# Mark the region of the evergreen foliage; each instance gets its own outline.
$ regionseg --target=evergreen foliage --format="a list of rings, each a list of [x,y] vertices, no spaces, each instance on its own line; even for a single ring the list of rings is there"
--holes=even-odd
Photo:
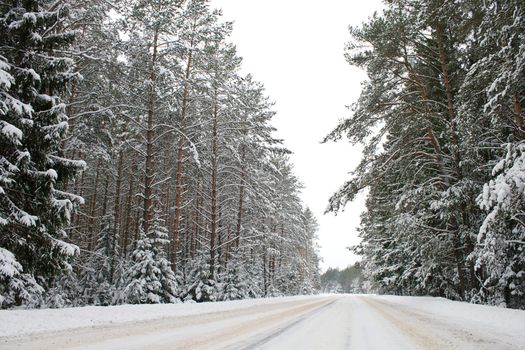
[[[336,140],[346,136],[351,142],[364,144],[363,159],[350,180],[331,198],[329,210],[338,211],[361,190],[368,189],[367,210],[362,217],[360,232],[363,242],[355,250],[363,255],[366,275],[377,290],[385,293],[442,296],[454,299],[524,308],[523,280],[522,183],[523,101],[525,96],[525,40],[524,3],[519,1],[473,1],[449,2],[440,0],[390,1],[381,14],[376,14],[360,27],[349,29],[352,39],[347,48],[346,58],[350,64],[366,69],[369,77],[358,100],[352,108],[352,116],[339,124],[325,140]]]
[[[169,243],[167,230],[163,225],[161,220],[156,217],[150,227],[149,231],[145,234],[141,232],[136,248],[132,254],[132,265],[125,273],[124,281],[126,281],[126,285],[124,289],[122,298],[128,303],[132,304],[153,303],[167,303],[176,302],[177,290],[175,275],[171,268],[166,254],[165,249]]]
[[[111,305],[115,291],[115,268],[118,251],[117,240],[112,238],[111,231],[113,226],[111,221],[106,220],[94,249],[90,255],[86,262],[86,267],[81,271],[80,278],[80,282],[83,289],[82,293],[83,303],[87,305],[100,305],[104,306]]]
[[[241,75],[241,59],[228,39],[233,24],[222,21],[220,11],[211,9],[206,0],[119,0],[23,1],[11,0],[0,3],[0,307],[54,307],[132,303],[159,303],[226,300],[267,296],[315,293],[318,287],[318,261],[315,217],[304,209],[299,197],[301,185],[293,173],[285,148],[273,135],[273,104],[265,94],[264,87],[250,75]]]
[[[11,272],[4,274],[0,286],[0,291],[10,297],[4,300],[4,306],[24,304],[34,306],[39,302],[28,300],[36,298],[56,274],[63,270],[71,269],[67,259],[78,253],[78,247],[66,241],[68,235],[64,229],[70,220],[74,206],[83,203],[82,198],[63,190],[63,186],[79,170],[84,169],[84,162],[70,160],[62,156],[59,149],[68,129],[68,119],[65,113],[66,106],[63,100],[72,82],[79,79],[80,75],[73,70],[73,60],[60,54],[69,48],[74,39],[74,33],[66,30],[62,24],[68,16],[68,6],[50,1],[13,1],[0,3],[0,231],[0,243],[7,266],[11,266]]]

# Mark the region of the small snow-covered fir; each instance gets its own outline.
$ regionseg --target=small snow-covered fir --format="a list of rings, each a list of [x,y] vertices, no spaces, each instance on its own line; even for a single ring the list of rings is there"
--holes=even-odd
[[[131,255],[131,259],[132,263],[129,269],[125,274],[123,280],[126,284],[122,292],[121,298],[125,301],[132,304],[143,303],[171,303],[176,302],[178,293],[175,274],[172,270],[165,251],[169,243],[167,231],[157,216],[147,233],[142,233],[135,249]]]

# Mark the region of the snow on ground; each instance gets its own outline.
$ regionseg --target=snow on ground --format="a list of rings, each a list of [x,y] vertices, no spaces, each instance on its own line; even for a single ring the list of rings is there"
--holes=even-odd
[[[525,310],[513,310],[451,301],[442,298],[422,297],[404,297],[368,295],[344,297],[309,317],[306,322],[300,322],[280,333],[269,337],[263,341],[246,347],[261,350],[313,349],[416,350],[422,349],[431,350],[453,349],[470,350],[512,350],[525,349]]]
[[[396,325],[380,316],[364,302],[362,297],[344,298],[313,315],[308,321],[297,324],[278,336],[273,336],[255,346],[258,350],[317,349],[342,349],[377,350],[408,350],[415,349],[410,335],[399,331]]]
[[[45,349],[54,348],[83,350],[178,349],[231,349],[286,350],[290,349],[313,350],[325,349],[396,350],[435,350],[450,349],[473,350],[525,350],[525,311],[477,305],[429,297],[407,297],[364,295],[322,295],[313,297],[308,296],[261,299],[214,303],[162,305],[130,305],[110,307],[93,307],[53,310],[22,310],[0,311],[0,349]]]
[[[405,309],[413,311],[432,315],[433,319],[444,322],[458,329],[467,326],[474,329],[481,334],[491,334],[496,338],[502,342],[510,338],[516,338],[521,339],[521,343],[525,348],[525,310],[519,310],[483,305],[478,305],[462,302],[449,300],[444,298],[426,297],[375,296],[376,300],[381,300]]]
[[[145,321],[173,317],[177,317],[242,309],[258,305],[281,303],[296,300],[303,300],[313,298],[309,296],[297,296],[295,297],[286,297],[251,299],[235,301],[203,303],[160,304],[144,305],[97,306],[80,307],[76,308],[50,309],[16,310],[0,310],[0,337],[16,336],[94,326],[119,323]]]

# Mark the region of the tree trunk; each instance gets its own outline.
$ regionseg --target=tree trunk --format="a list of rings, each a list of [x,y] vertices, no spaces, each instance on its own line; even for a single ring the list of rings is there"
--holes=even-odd
[[[214,98],[213,121],[212,147],[211,178],[211,218],[210,257],[210,278],[213,279],[215,271],[215,243],[217,231],[217,173],[218,151],[218,100],[217,102],[218,96],[217,89],[215,88]]]
[[[117,175],[115,187],[113,221],[112,243],[111,248],[113,249],[112,256],[110,262],[110,283],[112,283],[113,279],[115,263],[115,258],[114,254],[118,254],[115,248],[119,233],[120,223],[120,200],[122,176],[123,156],[123,152],[124,151],[120,150],[118,158]]]
[[[458,221],[452,216],[450,225],[452,226],[453,235],[452,239],[453,243],[453,253],[458,271],[458,277],[459,281],[458,286],[461,293],[465,292],[466,284],[466,278],[463,266],[464,261],[461,252],[462,248],[458,230]],[[426,128],[427,136],[433,147],[436,161],[443,181],[443,186],[445,189],[450,187],[450,183],[449,174],[446,170],[442,154],[442,150],[438,140],[435,136],[433,130],[430,126]],[[404,64],[408,72],[411,79],[415,82],[418,87],[422,101],[428,101],[429,99],[425,86],[421,80],[419,75],[410,64],[406,55],[404,56]],[[453,116],[454,117],[453,109],[448,112]],[[431,112],[427,105],[427,114]],[[452,104],[446,108],[453,108],[453,104]],[[447,72],[447,80],[448,78],[448,70]]]
[[[237,249],[239,248],[241,232],[242,222],[243,205],[245,186],[245,177],[246,175],[244,167],[245,155],[245,146],[243,144],[241,154],[241,176],[239,190],[239,204],[237,216],[237,221],[235,241],[235,248]]]
[[[100,168],[101,163],[100,159],[97,163],[93,192],[91,199],[89,215],[88,234],[88,243],[87,250],[90,251],[92,250],[93,239],[94,223],[96,212],[96,208],[98,189],[99,184]]]
[[[523,140],[525,131],[523,127],[524,125],[524,115],[521,102],[520,96],[518,92],[514,92],[514,107],[515,119],[517,130],[516,135],[519,140]]]
[[[454,146],[454,156],[456,171],[458,178],[462,178],[460,148],[458,136],[456,128],[456,124],[454,108],[454,99],[449,76],[449,71],[444,44],[444,36],[442,24],[437,25],[437,40],[440,57],[440,61],[445,91],[447,99],[447,111],[449,120],[452,143]]]
[[[191,256],[193,259],[196,255],[198,247],[198,243],[200,231],[201,217],[200,212],[203,202],[201,191],[202,191],[202,183],[200,175],[198,179],[197,190],[196,206],[195,215],[195,228],[194,233],[192,239]]]
[[[124,226],[123,236],[123,256],[126,257],[127,255],[131,227],[132,217],[133,198],[134,184],[135,179],[134,175],[137,169],[137,164],[135,158],[133,158],[131,166],[131,171],[129,175],[129,184],[126,202],[126,218]]]
[[[266,297],[268,294],[268,289],[267,262],[267,249],[265,245],[263,248],[264,249],[263,256],[263,288],[264,296]]]
[[[448,175],[446,172],[442,155],[442,151],[439,142],[435,136],[434,132],[432,127],[428,126],[426,130],[428,140],[430,141],[432,146],[434,150],[435,158],[436,162],[442,176],[444,182],[448,187],[449,183]],[[427,92],[425,86],[417,73],[410,64],[407,57],[405,55],[404,60],[404,64],[408,72],[410,79],[414,81],[418,88],[421,97],[424,103],[429,100]],[[430,112],[428,105],[424,105],[428,114]]]
[[[87,171],[82,171],[81,174],[80,179],[79,177],[75,177],[74,184],[74,193],[79,195],[83,198],[84,190],[84,184],[85,172]],[[76,215],[75,225],[74,226],[78,227],[80,223],[81,217],[81,215]],[[79,152],[79,156],[81,160],[82,158],[82,152]]]
[[[174,269],[176,269],[177,259],[177,252],[179,244],[180,232],[180,223],[182,200],[183,190],[184,192],[183,177],[184,165],[183,163],[184,159],[185,129],[189,95],[189,81],[191,74],[192,56],[192,52],[191,50],[188,56],[185,78],[180,119],[180,129],[177,153],[177,168],[175,188],[176,189],[175,202],[175,219],[173,235],[173,241],[172,264]]]
[[[102,218],[106,216],[107,212],[108,203],[109,195],[109,181],[110,175],[111,174],[107,173],[105,178],[104,191],[103,203],[102,207],[102,211],[100,217]]]
[[[224,266],[223,264],[224,271],[228,271],[228,263],[230,258],[231,250],[231,242],[230,244],[231,236],[231,229],[229,224],[227,228],[226,243],[227,241],[224,251],[225,249],[224,258]]]
[[[149,228],[153,215],[153,189],[152,189],[154,173],[153,155],[154,123],[155,101],[155,94],[156,74],[155,69],[157,57],[158,28],[155,28],[153,40],[153,50],[150,71],[150,84],[151,84],[149,92],[147,117],[146,148],[145,176],[144,183],[144,197],[143,220],[143,229],[146,234],[149,230]]]
[[[454,99],[450,81],[448,64],[444,44],[444,39],[443,26],[438,23],[436,30],[440,61],[443,78],[443,82],[447,99],[447,110],[450,126],[451,140],[454,147],[453,152],[455,172],[458,180],[463,179],[463,174],[461,166],[461,162],[460,145],[456,128],[456,124],[454,106]],[[472,279],[471,285],[467,285],[468,281],[464,271],[465,256],[471,252],[469,251],[465,252],[458,230],[460,225],[458,221],[467,217],[465,207],[461,206],[462,215],[452,223],[453,228],[456,233],[453,241],[455,246],[454,253],[457,265],[460,288],[463,292],[473,287],[474,282]],[[463,237],[466,241],[466,247],[473,246],[470,237]],[[470,264],[469,270],[471,277],[473,274],[474,264]]]

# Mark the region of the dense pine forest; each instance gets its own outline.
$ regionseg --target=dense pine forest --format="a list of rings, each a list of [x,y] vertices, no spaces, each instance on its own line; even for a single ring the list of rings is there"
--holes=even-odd
[[[360,26],[351,28],[345,53],[348,63],[368,72],[360,97],[351,107],[348,115],[323,141],[346,140],[363,146],[363,157],[347,181],[330,199],[328,211],[338,212],[361,191],[368,194],[359,232],[362,242],[353,248],[363,262],[342,271],[331,269],[320,279],[316,217],[299,199],[302,186],[291,165],[290,153],[274,135],[274,107],[260,82],[241,72],[242,61],[229,38],[233,27],[205,0],[0,0],[0,308],[72,306],[217,301],[270,296],[310,294],[322,289],[332,292],[376,291],[384,294],[440,296],[456,300],[525,309],[525,3],[521,0],[392,0]]]
[[[204,0],[2,0],[0,4],[0,307],[53,307],[131,303],[167,303],[190,300],[209,301],[311,293],[320,288],[316,239],[317,223],[311,211],[304,207],[299,197],[301,185],[292,168],[287,151],[272,134],[273,107],[260,82],[240,73],[241,59],[228,38],[233,27]]]
[[[374,16],[361,26],[350,28],[351,40],[347,45],[346,58],[350,64],[365,69],[370,79],[364,83],[360,99],[351,107],[351,117],[342,121],[326,140],[348,139],[353,143],[364,145],[363,158],[351,177],[331,199],[329,211],[338,211],[360,191],[368,190],[367,210],[362,216],[360,231],[362,242],[354,251],[362,255],[366,275],[374,287],[385,293],[404,295],[430,295],[515,308],[525,309],[525,135],[523,103],[525,96],[525,3],[521,0],[455,0],[395,0],[386,2],[384,12]]]

